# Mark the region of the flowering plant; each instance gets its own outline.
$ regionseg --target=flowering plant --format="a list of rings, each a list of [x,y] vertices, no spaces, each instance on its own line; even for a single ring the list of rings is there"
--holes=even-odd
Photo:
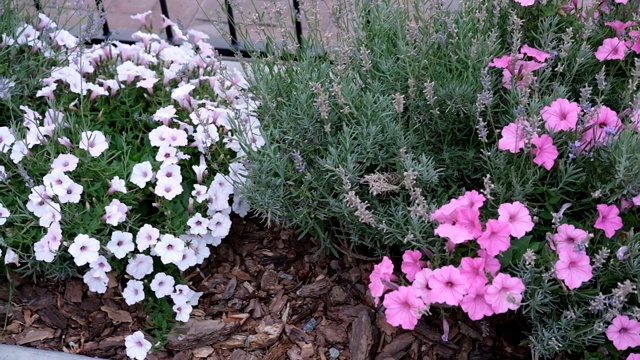
[[[407,328],[413,327],[419,314],[428,310],[429,303],[459,305],[473,321],[498,312],[494,307],[505,301],[513,309],[519,309],[532,320],[531,346],[537,356],[547,357],[561,351],[586,352],[600,349],[623,356],[622,351],[640,347],[637,298],[629,295],[636,293],[638,237],[634,231],[638,224],[638,207],[640,203],[640,142],[638,108],[639,61],[631,61],[640,50],[636,45],[640,38],[636,22],[628,18],[635,6],[600,2],[591,7],[550,19],[557,22],[556,34],[564,32],[562,45],[552,40],[554,32],[546,33],[547,39],[530,46],[522,41],[536,41],[535,34],[518,32],[527,28],[527,12],[522,12],[524,21],[513,11],[512,53],[498,56],[488,61],[488,67],[501,70],[501,89],[491,88],[491,70],[482,71],[484,90],[478,97],[478,137],[484,145],[481,152],[487,170],[482,193],[468,192],[431,212],[430,219],[436,223],[434,234],[446,240],[449,264],[435,268],[425,267],[426,281],[406,269],[421,269],[409,264],[422,254],[407,252],[403,258],[403,271],[412,284],[405,290],[392,282],[390,261],[385,261],[372,272],[370,290],[375,298],[392,289],[383,302],[389,323]],[[494,282],[503,287],[503,276],[508,276],[513,289],[495,296]],[[584,81],[570,68],[581,62],[585,73],[593,72],[594,78]],[[514,116],[505,124],[509,117],[491,110],[511,103]],[[447,292],[441,290],[440,279],[432,277],[447,268]],[[483,205],[500,216],[483,220],[478,210]],[[425,283],[429,292],[426,297],[419,291]],[[611,31],[617,38],[599,39]],[[563,87],[549,79],[564,79]],[[558,3],[548,2],[545,7],[559,7]],[[495,129],[495,138],[491,140],[489,129]],[[522,6],[537,6],[530,2],[520,2]],[[495,274],[501,263],[503,275]],[[573,30],[580,34],[575,41]]]
[[[369,289],[390,323],[410,330],[431,306],[459,306],[473,320],[509,310],[519,310],[533,322],[530,341],[534,354],[548,358],[562,351],[584,353],[605,351],[626,358],[638,346],[636,280],[639,273],[637,228],[640,185],[639,84],[640,80],[638,2],[605,0],[582,4],[576,1],[497,1],[465,2],[460,9],[445,12],[436,1],[424,1],[429,16],[411,15],[404,2],[383,1],[363,9],[356,7],[353,23],[335,25],[346,33],[333,48],[326,47],[328,60],[306,57],[291,71],[275,71],[268,59],[254,68],[256,89],[261,97],[288,101],[264,101],[265,120],[277,113],[278,121],[266,122],[267,149],[250,156],[254,170],[245,186],[258,211],[271,220],[296,225],[321,238],[347,238],[352,250],[363,244],[386,256],[373,270]],[[405,252],[400,267],[406,281],[393,273],[393,246],[419,248]],[[299,104],[294,110],[286,104]]]
[[[171,44],[152,33],[140,32],[133,35],[139,42],[131,45],[115,42],[84,48],[72,34],[60,29],[46,16],[40,14],[41,25],[22,25],[20,34],[2,34],[5,46],[45,54],[56,62],[30,104],[20,105],[24,116],[0,128],[1,188],[0,222],[5,263],[23,273],[43,274],[50,277],[82,276],[90,291],[105,293],[112,278],[122,285],[121,293],[126,303],[131,305],[148,299],[152,293],[157,299],[170,298],[176,320],[186,322],[201,293],[195,292],[181,277],[182,272],[203,262],[210,254],[209,246],[217,246],[230,231],[232,211],[241,216],[247,215],[248,204],[236,189],[236,184],[243,181],[246,171],[242,161],[245,152],[256,150],[261,146],[260,124],[253,114],[256,105],[241,74],[228,72],[218,59],[205,34],[195,31],[184,32],[166,18],[164,26],[172,26],[180,45]],[[130,356],[142,359],[150,347],[137,332],[127,342],[135,345]]]

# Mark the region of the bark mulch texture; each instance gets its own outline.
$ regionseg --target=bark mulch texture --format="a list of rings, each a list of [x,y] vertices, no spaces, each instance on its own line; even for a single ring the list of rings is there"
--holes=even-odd
[[[265,229],[252,220],[235,219],[230,236],[218,247],[212,249],[212,254],[202,266],[185,274],[194,289],[204,292],[188,323],[176,323],[163,350],[150,353],[148,359],[272,360],[325,359],[383,360],[390,359],[449,359],[453,360],[530,359],[530,351],[520,342],[525,339],[522,322],[512,314],[493,318],[489,321],[475,322],[452,310],[446,316],[449,337],[443,335],[443,319],[438,315],[424,316],[414,331],[406,331],[390,326],[367,294],[368,275],[375,263],[347,255],[337,258],[327,255],[311,240],[298,240],[295,232],[284,229]],[[89,293],[80,278],[61,282],[33,282],[13,276],[14,290],[10,296],[6,277],[0,284],[0,320],[5,324],[0,343],[21,345],[111,359],[125,359],[124,337],[139,329],[150,334],[150,314],[146,314],[142,306],[126,306],[114,280],[106,294]]]

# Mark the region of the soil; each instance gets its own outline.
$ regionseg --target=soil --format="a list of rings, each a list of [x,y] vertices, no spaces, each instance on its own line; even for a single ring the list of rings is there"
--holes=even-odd
[[[430,316],[423,317],[414,331],[406,331],[390,326],[385,320],[382,309],[374,307],[372,299],[367,293],[368,276],[375,263],[356,256],[333,257],[324,253],[312,239],[299,239],[295,231],[279,228],[264,229],[256,220],[235,219],[231,233],[220,246],[212,249],[212,254],[203,265],[185,274],[192,287],[204,293],[189,322],[176,324],[168,337],[163,350],[150,353],[147,359],[228,359],[232,360],[327,359],[438,359],[457,360],[530,359],[530,349],[522,343],[526,338],[521,319],[514,313],[492,317],[487,321],[471,321],[463,313],[450,309],[433,308]],[[80,278],[57,282],[36,282],[10,275],[13,287],[11,294],[8,279],[0,280],[0,305],[5,309],[0,316],[5,324],[0,343],[20,345],[110,359],[126,359],[124,337],[140,329],[148,334],[153,328],[150,314],[146,314],[142,306],[126,306],[115,281],[105,294],[90,293]]]

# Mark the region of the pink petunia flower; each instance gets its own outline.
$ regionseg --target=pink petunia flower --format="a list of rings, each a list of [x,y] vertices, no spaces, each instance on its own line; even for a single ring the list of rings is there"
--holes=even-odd
[[[604,40],[602,44],[597,50],[594,55],[601,62],[608,60],[620,60],[624,59],[629,48],[626,42],[616,37],[610,38]]]
[[[485,295],[487,287],[486,285],[473,285],[469,290],[460,303],[462,310],[465,311],[471,320],[479,320],[487,316],[493,315],[494,312],[491,306],[485,298]]]
[[[416,294],[413,288],[409,286],[402,286],[386,295],[383,304],[386,308],[385,312],[385,316],[388,323],[393,326],[399,326],[406,330],[413,330],[417,324],[418,320],[421,316],[420,311],[425,308],[425,305]]]
[[[474,239],[474,236],[464,228],[461,226],[445,223],[440,225],[434,230],[434,234],[447,239],[453,244],[459,244]]]
[[[537,138],[532,139],[532,143],[535,147],[531,149],[531,153],[535,156],[533,160],[534,163],[545,168],[546,170],[550,170],[554,166],[555,160],[559,154],[557,149],[555,145],[553,145],[553,140],[548,134],[544,134]]]
[[[485,271],[492,275],[494,277],[495,277],[501,268],[501,265],[498,259],[493,256],[489,255],[486,250],[481,249],[477,251],[478,258],[479,257],[480,257],[484,259],[485,263]]]
[[[79,161],[79,158],[74,155],[70,154],[60,154],[52,161],[51,168],[53,170],[59,170],[63,172],[68,172],[72,171],[76,169]]]
[[[385,291],[391,289],[382,282],[384,281],[391,282],[395,280],[395,276],[393,274],[393,269],[394,267],[392,261],[388,257],[384,256],[380,264],[374,265],[374,269],[370,275],[370,280],[369,289],[371,294],[374,298],[374,303],[377,307],[379,300],[379,298],[383,295]]]
[[[599,215],[595,222],[594,226],[596,229],[600,229],[604,231],[607,238],[611,238],[617,230],[621,229],[623,225],[621,217],[619,217],[619,212],[618,208],[614,205],[598,204],[597,208]]]
[[[512,153],[518,153],[525,145],[527,138],[526,133],[532,131],[530,124],[526,121],[517,121],[510,124],[503,128],[501,132],[501,137],[498,143],[498,148],[501,150],[509,151]]]
[[[561,224],[556,230],[556,234],[553,234],[552,237],[553,242],[552,247],[559,253],[566,250],[575,251],[577,247],[583,245],[587,239],[589,234],[586,230],[579,229],[572,225],[568,224]]]
[[[576,252],[571,249],[566,249],[559,253],[559,259],[555,265],[555,270],[557,278],[564,281],[565,285],[572,290],[579,288],[584,283],[591,279],[593,275],[589,256],[584,252]]]
[[[485,273],[485,260],[480,257],[475,258],[467,257],[462,257],[460,265],[460,271],[461,275],[465,278],[470,285],[471,288],[478,286],[482,286],[487,285],[488,279]]]
[[[181,260],[183,251],[185,246],[184,241],[169,234],[165,234],[160,237],[160,241],[155,244],[154,249],[156,253],[160,257],[163,264],[175,263]]]
[[[612,320],[612,324],[607,328],[606,333],[608,339],[612,341],[615,348],[619,350],[625,350],[628,348],[632,348],[640,345],[640,322],[639,322],[624,315],[618,315]]]
[[[480,221],[480,212],[478,208],[457,208],[457,215],[458,221],[456,222],[456,226],[462,228],[467,232],[474,238],[479,237],[482,233],[482,225]]]
[[[525,7],[532,6],[535,2],[535,0],[515,0],[516,2]]]
[[[616,112],[605,106],[601,106],[591,118],[586,123],[586,129],[583,134],[581,140],[582,146],[579,151],[588,150],[597,145],[606,143],[610,139],[623,127],[623,125]]]
[[[401,270],[406,276],[409,281],[414,281],[415,275],[427,266],[427,262],[421,260],[422,252],[418,250],[407,250],[403,255],[403,261],[401,265]]]
[[[465,295],[470,285],[466,279],[461,274],[459,269],[451,265],[448,265],[434,270],[429,279],[429,286],[431,289],[429,296],[432,302],[443,303],[453,306],[458,306],[464,295]]]
[[[522,300],[522,294],[525,290],[525,286],[523,282],[520,278],[510,276],[503,273],[498,273],[490,285],[486,288],[485,297],[486,301],[490,304],[495,314],[505,313],[509,310],[515,310],[519,307]]]
[[[534,224],[528,209],[520,202],[517,201],[512,203],[505,203],[500,205],[498,211],[499,215],[498,220],[504,223],[508,223],[510,228],[510,235],[516,238],[522,238],[525,234],[533,229]]]
[[[509,224],[495,219],[489,219],[486,224],[486,228],[482,235],[477,240],[477,241],[481,248],[486,250],[488,255],[495,256],[502,252],[507,250],[510,246],[510,238],[511,228]]]
[[[526,45],[523,45],[520,51],[522,55],[523,54],[527,55],[531,57],[535,60],[539,62],[543,62],[547,60],[547,59],[551,57],[551,54],[545,52],[525,44]]]
[[[505,69],[511,66],[513,62],[513,58],[509,55],[503,55],[503,56],[495,58],[488,64],[488,66],[492,67]]]
[[[557,132],[560,131],[574,130],[576,127],[578,116],[581,110],[579,104],[575,102],[570,102],[566,99],[562,98],[558,98],[552,102],[549,106],[545,106],[540,113],[541,117],[545,120],[545,128],[549,131]]]
[[[640,360],[640,353],[632,353],[627,356],[626,360]]]
[[[629,32],[629,36],[633,39],[627,42],[627,46],[633,51],[638,54],[640,54],[640,31],[636,30],[633,30]]]
[[[137,360],[144,360],[151,349],[152,345],[149,341],[144,338],[144,334],[140,331],[137,331],[131,335],[130,335],[125,338],[126,353],[129,358]]]
[[[605,25],[610,27],[616,32],[616,36],[619,36],[624,35],[625,30],[630,27],[635,25],[636,24],[634,21],[630,21],[624,22],[617,20],[610,22],[605,22]]]
[[[429,304],[432,302],[430,296],[431,289],[428,283],[429,279],[433,273],[433,270],[429,268],[424,268],[416,274],[414,279],[411,285],[414,288],[416,295],[420,297],[425,304]]]

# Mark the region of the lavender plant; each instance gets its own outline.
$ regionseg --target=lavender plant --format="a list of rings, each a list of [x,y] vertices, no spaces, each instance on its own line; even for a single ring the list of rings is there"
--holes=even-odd
[[[415,188],[422,188],[416,213],[428,213],[428,204],[448,196],[461,183],[481,183],[482,172],[478,154],[480,145],[474,131],[476,94],[482,91],[483,85],[477,75],[487,66],[484,60],[508,49],[494,30],[507,11],[501,5],[493,9],[490,4],[470,5],[460,12],[448,12],[435,2],[420,3],[389,1],[344,4],[350,15],[333,19],[335,27],[341,30],[333,44],[323,44],[328,35],[312,27],[295,53],[299,61],[286,63],[288,47],[276,50],[265,59],[257,59],[249,64],[253,75],[252,88],[261,101],[258,113],[264,121],[266,145],[260,153],[249,155],[251,170],[243,189],[255,209],[269,221],[298,227],[331,247],[343,241],[351,246],[362,244],[382,252],[385,246],[403,244],[408,235],[422,239],[430,227],[406,214],[407,203],[416,201],[416,195],[396,182],[408,170],[415,172]],[[361,208],[384,209],[386,218],[376,220],[376,228],[361,226],[342,195],[346,189],[359,198]],[[358,186],[367,174],[380,174],[370,185],[390,188],[382,198]],[[324,51],[319,55],[317,50],[321,45]],[[349,188],[346,180],[355,186]]]

